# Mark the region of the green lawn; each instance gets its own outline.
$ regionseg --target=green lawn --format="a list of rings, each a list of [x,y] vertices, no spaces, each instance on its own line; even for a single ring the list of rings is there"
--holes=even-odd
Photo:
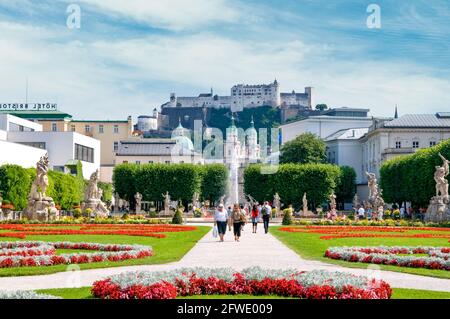
[[[165,233],[167,238],[159,238],[135,236],[117,235],[41,235],[27,236],[26,241],[41,241],[56,242],[60,241],[81,242],[120,244],[136,244],[152,246],[154,251],[154,256],[140,259],[128,260],[117,262],[104,262],[85,264],[79,264],[80,269],[102,268],[124,266],[150,264],[160,264],[172,262],[180,260],[211,228],[207,226],[197,226],[197,230],[184,232],[171,232]],[[57,265],[55,266],[29,267],[24,267],[6,268],[0,269],[0,277],[11,276],[40,275],[65,271],[68,265]],[[58,249],[56,254],[63,253],[79,252],[79,250],[68,250]],[[16,241],[19,239],[13,238],[0,238],[0,241]]]
[[[421,290],[407,289],[394,288],[392,299],[450,299],[450,292],[441,292]],[[65,299],[88,299],[93,298],[90,292],[91,287],[84,287],[80,288],[39,290],[38,292],[61,297]],[[290,299],[277,296],[263,296],[241,295],[194,295],[196,296],[180,297],[178,299]]]
[[[356,263],[332,259],[324,257],[324,253],[328,247],[337,246],[377,246],[381,245],[390,246],[449,246],[448,239],[442,238],[341,238],[326,240],[319,239],[324,235],[311,233],[291,232],[280,231],[278,227],[273,227],[270,232],[289,247],[299,254],[302,258],[307,259],[319,260],[328,263],[336,264],[347,267],[360,268],[366,268],[371,264],[361,263]],[[403,267],[387,265],[379,265],[380,269],[443,278],[450,278],[450,271]],[[426,233],[426,231],[411,231],[411,233]]]

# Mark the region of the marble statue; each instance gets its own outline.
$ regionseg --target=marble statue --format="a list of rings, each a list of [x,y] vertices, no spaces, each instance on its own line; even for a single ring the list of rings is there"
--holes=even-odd
[[[88,209],[92,209],[92,214],[96,217],[106,217],[109,215],[109,211],[106,206],[102,201],[101,197],[103,192],[98,188],[99,174],[98,170],[91,174],[89,182],[85,192],[85,198],[81,208],[84,211]]]
[[[450,220],[450,201],[448,191],[449,186],[448,181],[446,178],[449,174],[449,165],[450,161],[448,160],[439,153],[439,157],[443,160],[443,165],[435,167],[434,179],[436,183],[436,195],[432,197],[426,213],[424,219],[425,222],[436,222],[436,223],[448,221]]]
[[[198,192],[194,192],[192,199],[192,209],[194,212],[197,207],[198,209],[200,205],[199,201],[199,197],[200,197]]]
[[[329,196],[330,202],[330,209],[327,215],[327,219],[331,220],[335,220],[337,218],[336,203],[336,198],[337,198],[335,194],[333,193]]]
[[[308,213],[308,207],[307,194],[305,191],[302,199],[303,205],[303,215],[307,215]]]
[[[380,189],[379,188],[376,176],[374,173],[365,172],[368,180],[369,196],[368,201],[373,208],[373,209],[378,210],[381,206],[384,210],[385,203],[382,197],[382,190]]]
[[[170,214],[170,210],[171,198],[168,191],[166,191],[166,193],[162,195],[164,199],[164,213],[165,215],[169,215]]]
[[[449,165],[450,161],[446,159],[439,153],[439,155],[443,162],[443,166],[436,166],[436,170],[434,176],[434,177],[436,184],[436,196],[440,196],[443,198],[448,198],[449,194],[448,192],[449,184],[446,178],[449,174]]]
[[[251,208],[252,207],[256,204],[257,204],[257,202],[252,196],[247,194],[247,195],[244,196],[248,199],[248,202]]]
[[[3,200],[1,192],[0,193],[0,220],[3,220],[2,203]]]
[[[49,184],[48,176],[49,164],[48,153],[40,158],[36,165],[36,176],[32,184],[30,192],[28,196],[28,204],[24,211],[22,216],[30,220],[47,221],[59,219],[59,212],[56,208],[56,206],[52,198],[46,195],[46,191]]]
[[[280,197],[278,193],[275,193],[273,201],[273,205],[276,211],[276,217],[280,216],[281,208],[281,202]]]
[[[113,197],[114,201],[114,211],[112,212],[117,213],[120,211],[120,197],[118,193],[119,192],[115,192]]]
[[[142,208],[142,194],[141,194],[138,192],[137,192],[134,197],[135,197],[135,201],[136,203],[135,207],[135,211],[138,215],[141,212]]]

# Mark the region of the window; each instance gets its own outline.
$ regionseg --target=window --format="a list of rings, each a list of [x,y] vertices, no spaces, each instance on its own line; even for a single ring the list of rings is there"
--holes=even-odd
[[[75,125],[71,125],[71,131],[74,132],[76,131],[76,129]]]
[[[78,160],[79,160],[92,163],[94,162],[94,149],[89,147],[78,144],[75,144],[75,159]]]
[[[134,162],[137,164],[140,165],[141,163],[142,162],[138,160]]]
[[[51,128],[53,132],[56,132],[57,130],[57,123],[52,123],[51,127],[52,125],[52,128]]]
[[[113,144],[113,149],[114,151],[118,151],[119,146],[117,141],[116,140]]]
[[[437,144],[436,141],[430,141],[429,145],[431,146],[429,147],[432,147],[436,145]]]
[[[155,162],[151,160],[148,161],[149,164],[153,164]]]
[[[165,161],[165,164],[170,164],[170,161]]]
[[[413,141],[412,143],[412,147],[415,148],[419,148],[419,141]]]
[[[118,134],[119,132],[119,126],[118,125],[114,125],[114,129],[113,130],[114,134]]]
[[[90,133],[91,129],[90,125],[85,125],[85,131],[86,133]]]
[[[55,171],[64,173],[65,171],[65,167],[63,166],[53,166],[53,170]]]
[[[103,125],[99,125],[98,132],[101,134],[105,133],[104,132],[104,126]]]
[[[396,141],[395,146],[396,149],[400,149],[402,146],[401,145],[401,141]]]
[[[123,161],[124,164],[127,164],[129,162],[127,161]]]
[[[44,142],[19,142],[19,144],[20,144],[41,149],[46,149],[46,143]]]

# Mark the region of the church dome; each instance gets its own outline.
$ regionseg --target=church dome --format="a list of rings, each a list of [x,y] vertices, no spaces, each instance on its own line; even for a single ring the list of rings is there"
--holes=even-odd
[[[192,141],[188,137],[184,136],[176,136],[173,138],[176,142],[176,143],[181,149],[186,150],[193,151],[194,149],[194,147]]]

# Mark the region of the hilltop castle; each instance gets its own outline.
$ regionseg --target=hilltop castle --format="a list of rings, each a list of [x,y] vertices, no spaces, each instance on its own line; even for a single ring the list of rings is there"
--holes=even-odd
[[[170,100],[162,105],[162,108],[176,107],[189,108],[196,107],[219,108],[230,108],[232,112],[237,112],[241,111],[245,108],[250,108],[264,106],[268,106],[286,108],[298,108],[311,110],[313,106],[312,91],[312,87],[306,87],[304,93],[297,93],[293,91],[290,93],[281,93],[279,82],[275,79],[273,83],[268,84],[250,85],[238,84],[233,86],[229,96],[221,96],[214,94],[213,89],[208,93],[202,93],[195,97],[177,97],[176,93],[170,93]]]

